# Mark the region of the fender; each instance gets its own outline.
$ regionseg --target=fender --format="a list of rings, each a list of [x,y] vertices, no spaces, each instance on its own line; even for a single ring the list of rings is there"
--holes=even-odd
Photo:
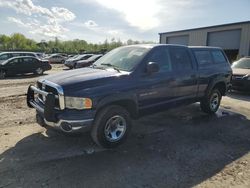
[[[209,95],[212,90],[217,83],[224,83],[225,84],[225,88],[226,86],[225,80],[221,77],[219,78],[215,78],[210,80],[206,89],[205,95],[207,95],[205,96]]]
[[[132,109],[128,109],[130,114],[134,117],[136,117],[138,114],[138,106],[137,97],[135,93],[133,92],[117,92],[117,93],[105,97],[100,99],[97,104],[96,109],[97,111],[106,106],[110,104],[118,104],[122,106],[128,107],[132,107],[129,105],[133,104],[133,105]]]

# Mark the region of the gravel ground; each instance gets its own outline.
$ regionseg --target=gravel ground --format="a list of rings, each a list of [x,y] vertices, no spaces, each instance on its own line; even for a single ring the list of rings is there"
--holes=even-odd
[[[11,187],[92,187],[108,188],[115,187],[156,188],[177,187],[250,187],[250,98],[249,94],[238,93],[234,92],[223,98],[222,105],[216,115],[208,116],[200,111],[199,104],[195,104],[163,112],[142,118],[133,122],[133,129],[126,143],[114,150],[106,150],[98,148],[92,141],[88,133],[69,136],[50,130],[46,130],[35,123],[34,110],[26,107],[25,93],[29,84],[34,83],[39,78],[29,75],[21,78],[15,77],[0,81],[0,188]],[[54,65],[52,70],[47,73],[52,74],[63,69],[62,65]]]

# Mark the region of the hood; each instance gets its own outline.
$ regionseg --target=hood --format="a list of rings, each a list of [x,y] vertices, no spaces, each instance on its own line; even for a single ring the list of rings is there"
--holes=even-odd
[[[250,69],[246,69],[236,68],[232,68],[233,72],[233,75],[250,75]]]
[[[44,79],[57,84],[61,86],[65,89],[77,89],[78,87],[82,88],[83,87],[87,88],[96,86],[96,85],[100,84],[104,85],[107,81],[111,79],[113,80],[120,77],[124,75],[128,75],[128,72],[120,72],[120,73],[115,70],[111,69],[103,70],[104,69],[85,68],[81,68],[83,69],[79,69],[66,71],[48,76],[43,77],[43,80]]]

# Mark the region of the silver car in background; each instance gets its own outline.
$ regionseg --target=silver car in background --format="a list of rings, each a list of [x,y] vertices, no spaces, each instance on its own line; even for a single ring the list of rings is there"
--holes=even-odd
[[[84,54],[75,56],[74,57],[69,59],[64,62],[64,65],[70,68],[70,69],[75,68],[76,68],[76,65],[78,61],[85,60],[91,57],[92,56],[94,55],[92,54]]]

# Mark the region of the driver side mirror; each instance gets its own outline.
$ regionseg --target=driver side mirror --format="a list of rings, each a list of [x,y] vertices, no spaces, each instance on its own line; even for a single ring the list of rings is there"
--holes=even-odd
[[[154,62],[149,62],[147,65],[146,71],[148,71],[146,72],[150,74],[153,73],[158,72],[159,71],[159,67],[158,63]]]

